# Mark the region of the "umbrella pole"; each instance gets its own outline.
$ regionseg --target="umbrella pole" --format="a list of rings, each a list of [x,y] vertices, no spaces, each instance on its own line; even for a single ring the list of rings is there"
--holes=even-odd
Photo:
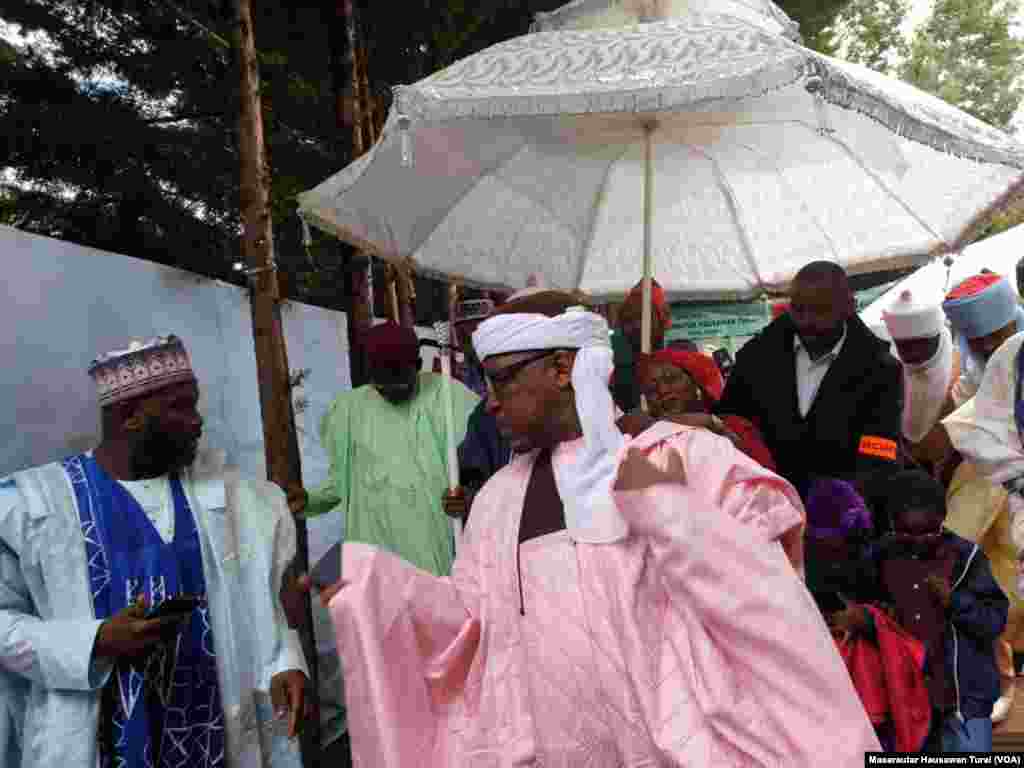
[[[653,175],[652,136],[655,126],[654,122],[646,122],[644,126],[644,167],[643,210],[643,264],[641,349],[644,354],[650,354],[652,345],[652,256],[651,252],[652,228],[652,179]]]
[[[449,288],[449,313],[446,331],[440,339],[441,344],[442,382],[442,395],[444,403],[446,430],[447,464],[450,491],[455,492],[459,487],[459,473],[457,448],[455,438],[454,411],[452,388],[454,357],[456,306],[459,288],[453,283]],[[451,523],[453,531],[456,555],[460,548],[463,526],[462,520],[452,518]]]

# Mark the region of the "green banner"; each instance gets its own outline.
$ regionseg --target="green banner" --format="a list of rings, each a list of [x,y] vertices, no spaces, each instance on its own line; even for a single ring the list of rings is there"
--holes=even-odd
[[[682,303],[671,304],[672,325],[666,336],[666,340],[686,339],[696,341],[712,338],[746,337],[755,335],[771,322],[771,302],[762,300],[753,302],[704,304]],[[894,282],[858,292],[855,296],[858,312],[891,288]]]
[[[759,301],[754,303],[688,304],[675,304],[671,306],[672,318],[672,325],[666,336],[667,340],[686,339],[695,341],[710,338],[754,336],[771,321],[768,302]]]

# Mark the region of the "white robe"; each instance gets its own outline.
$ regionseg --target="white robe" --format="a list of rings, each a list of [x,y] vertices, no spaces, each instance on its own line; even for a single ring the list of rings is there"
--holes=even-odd
[[[16,555],[19,565],[0,568],[0,668],[27,681],[29,688],[23,715],[22,768],[95,768],[98,758],[97,739],[100,692],[111,670],[92,663],[92,650],[100,622],[94,616],[85,549],[74,492],[60,463],[24,470],[0,481],[0,564],[10,564],[2,555]],[[297,743],[288,742],[285,725],[274,722],[268,691],[272,676],[291,669],[307,672],[298,634],[288,628],[278,596],[283,571],[295,553],[295,530],[282,490],[268,482],[244,480],[215,459],[204,467],[197,463],[181,480],[199,529],[205,580],[216,645],[221,698],[224,710],[228,764],[231,768],[281,768],[301,765]]]

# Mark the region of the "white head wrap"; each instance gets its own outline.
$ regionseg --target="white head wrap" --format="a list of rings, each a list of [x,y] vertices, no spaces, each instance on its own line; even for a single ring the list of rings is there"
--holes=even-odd
[[[565,509],[567,528],[575,540],[587,543],[605,543],[620,540],[626,536],[628,529],[613,500],[612,491],[626,439],[615,424],[615,409],[609,386],[614,366],[608,325],[604,318],[581,307],[574,307],[553,319],[541,314],[508,314],[495,316],[482,323],[473,336],[474,347],[481,362],[492,356],[526,351],[556,349],[578,349],[572,373],[576,405],[583,433],[583,451],[571,467],[561,470],[555,465],[556,478]]]
[[[905,399],[903,411],[903,434],[913,443],[922,441],[935,425],[946,399],[953,374],[953,345],[951,332],[943,327],[939,335],[940,346],[930,360],[920,364],[903,364]]]
[[[946,325],[941,296],[936,296],[932,300],[916,295],[909,289],[901,292],[894,302],[881,313],[889,336],[895,341],[939,337],[941,343],[932,358],[921,364],[903,364],[903,372],[905,396],[902,423],[903,434],[912,442],[921,442],[936,424],[947,394],[952,376],[953,350],[952,336]]]

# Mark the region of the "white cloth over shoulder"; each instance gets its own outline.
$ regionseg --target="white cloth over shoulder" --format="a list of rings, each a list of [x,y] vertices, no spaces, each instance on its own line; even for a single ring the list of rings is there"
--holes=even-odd
[[[1014,404],[1016,385],[1016,359],[1024,340],[1024,333],[1018,333],[1004,343],[988,362],[977,395],[943,420],[953,446],[966,459],[976,464],[982,474],[993,482],[1002,483],[1024,475],[1024,450],[1014,417]]]
[[[977,395],[955,411],[943,421],[953,445],[965,458],[976,465],[981,475],[998,484],[1024,479],[1024,449],[1014,415],[1017,383],[1017,358],[1024,343],[1024,333],[1019,333],[1005,342],[989,360]],[[1019,491],[1009,494],[1008,500],[1011,528],[1011,538],[1020,558],[1024,543],[1024,500]],[[1024,594],[1024,572],[1018,559],[1018,591]]]
[[[943,327],[939,333],[940,343],[939,347],[931,359],[921,364],[913,364],[903,363],[905,398],[902,427],[904,436],[913,443],[919,442],[925,438],[936,424],[946,399],[953,373],[953,344],[951,332]]]
[[[553,318],[540,314],[508,314],[495,316],[481,324],[473,336],[474,347],[481,361],[497,355],[537,350],[578,349],[572,373],[572,383],[584,441],[584,448],[578,460],[569,467],[555,472],[560,495],[564,502],[567,528],[574,539],[586,543],[607,543],[625,538],[628,529],[612,498],[612,488],[623,449],[627,441],[615,424],[615,407],[609,387],[614,365],[608,325],[604,318],[581,307],[575,307]]]

